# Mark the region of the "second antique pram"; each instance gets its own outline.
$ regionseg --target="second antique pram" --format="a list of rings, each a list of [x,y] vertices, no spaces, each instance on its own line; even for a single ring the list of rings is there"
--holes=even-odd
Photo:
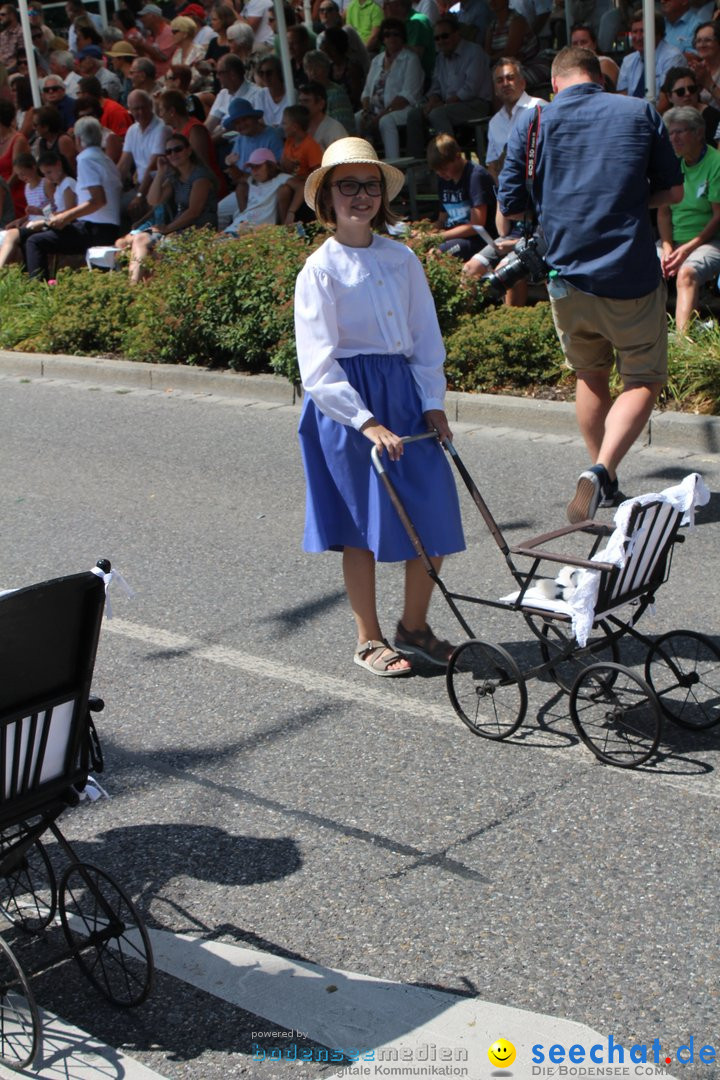
[[[692,730],[707,729],[720,723],[720,650],[711,637],[694,630],[674,630],[653,639],[639,631],[636,624],[654,602],[657,591],[668,580],[674,547],[685,539],[679,531],[683,518],[708,498],[701,476],[693,473],[674,489],[628,501],[619,512],[621,523],[615,530],[591,520],[543,534],[511,548],[451,441],[442,442],[506,562],[516,587],[514,593],[494,601],[449,590],[435,569],[375,447],[371,458],[415,549],[469,639],[456,648],[447,667],[447,688],[454,710],[474,734],[496,741],[510,737],[524,721],[528,703],[527,683],[533,678],[548,677],[569,696],[569,715],[579,736],[600,761],[629,769],[648,761],[658,748],[664,718]],[[519,613],[539,644],[542,662],[523,670],[505,648],[475,636],[459,604],[477,604]],[[640,643],[645,650],[643,676],[620,662],[620,642],[624,637]],[[585,557],[556,550],[556,544],[586,535],[592,543]],[[563,567],[554,579],[538,577],[538,567],[545,561]],[[529,570],[518,569],[515,556],[531,560]],[[407,443],[437,436],[432,432],[403,439]]]

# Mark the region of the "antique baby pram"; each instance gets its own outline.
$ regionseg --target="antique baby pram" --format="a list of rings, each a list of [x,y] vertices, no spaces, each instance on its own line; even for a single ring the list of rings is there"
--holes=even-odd
[[[618,512],[615,529],[590,520],[542,534],[511,548],[451,441],[442,442],[506,562],[517,589],[497,601],[450,591],[433,567],[422,542],[399,497],[384,462],[373,447],[371,458],[413,545],[469,639],[456,647],[447,669],[447,689],[454,709],[473,734],[497,741],[511,736],[523,722],[528,704],[527,683],[533,678],[548,677],[569,696],[569,713],[579,737],[602,762],[631,769],[645,762],[658,750],[664,718],[695,731],[720,724],[720,650],[711,637],[693,630],[675,630],[652,639],[637,629],[637,623],[654,602],[658,589],[668,580],[674,547],[685,539],[679,527],[709,496],[699,474],[690,474],[680,485],[661,493],[626,501]],[[476,637],[458,605],[468,603],[520,613],[539,644],[542,662],[523,670],[504,647]],[[620,661],[620,642],[625,637],[641,644],[644,650],[643,677]],[[578,536],[591,538],[590,552],[583,557],[557,551],[550,547]],[[538,567],[545,561],[562,567],[555,579],[538,577]],[[515,556],[532,560],[528,570],[518,569]],[[437,436],[432,432],[403,439],[407,443]]]
[[[57,824],[63,812],[79,802],[91,770],[102,770],[102,756],[91,713],[101,711],[104,702],[89,695],[111,567],[104,559],[94,571],[63,577],[0,595],[0,908],[0,912],[23,936],[37,934],[59,921],[68,948],[43,958],[42,963],[26,972],[4,937],[0,936],[0,1063],[15,1070],[31,1065],[38,1053],[41,1031],[39,1013],[28,979],[72,957],[95,988],[112,1003],[126,1007],[142,1003],[154,984],[152,952],[146,929],[130,899],[106,872],[78,857]],[[59,880],[42,839],[51,833],[69,862]]]

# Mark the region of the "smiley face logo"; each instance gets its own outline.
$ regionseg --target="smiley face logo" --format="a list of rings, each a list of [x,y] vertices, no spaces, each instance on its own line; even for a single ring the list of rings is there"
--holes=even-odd
[[[516,1055],[516,1050],[513,1044],[507,1040],[502,1038],[495,1041],[488,1049],[488,1057],[491,1064],[497,1067],[504,1068],[509,1067],[515,1061]]]

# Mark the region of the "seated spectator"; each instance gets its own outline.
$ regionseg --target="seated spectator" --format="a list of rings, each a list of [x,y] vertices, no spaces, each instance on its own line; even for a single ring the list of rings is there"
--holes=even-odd
[[[249,175],[244,169],[243,165],[256,149],[270,149],[277,160],[281,158],[283,150],[283,138],[277,129],[268,127],[265,123],[261,112],[245,99],[236,99],[231,102],[229,112],[223,123],[223,129],[236,132],[236,136],[225,162],[233,192],[220,202],[220,215],[234,216],[238,206],[242,207],[246,205]]]
[[[332,28],[344,30],[348,43],[348,59],[357,64],[365,77],[369,68],[370,58],[366,48],[361,38],[355,29],[349,25],[344,26],[341,11],[335,0],[320,0],[317,10],[317,18],[322,29],[317,38],[316,45],[319,50],[322,46],[325,31]]]
[[[289,103],[284,82],[281,63],[278,57],[271,55],[265,55],[261,60],[256,70],[260,88],[255,98],[258,108],[261,109],[266,123],[271,126],[279,126],[282,122],[282,117],[285,109]]]
[[[511,57],[502,57],[495,65],[492,72],[495,95],[500,102],[500,108],[492,117],[488,126],[488,138],[486,158],[486,165],[493,178],[497,181],[508,139],[519,112],[524,109],[535,107],[546,103],[539,98],[530,96],[526,91],[526,84],[519,61]]]
[[[285,224],[292,224],[304,205],[304,188],[305,182],[310,173],[321,164],[323,150],[308,133],[310,118],[308,109],[300,104],[286,108],[283,117],[283,128],[286,136],[280,166],[283,172],[290,174],[287,182],[293,194],[285,217]],[[304,210],[302,216],[306,217]]]
[[[415,53],[405,47],[405,26],[400,20],[384,19],[380,35],[385,50],[373,59],[363,91],[361,111],[355,116],[357,132],[363,137],[371,139],[381,137],[386,159],[397,159],[400,155],[398,128],[406,123],[411,108],[417,104],[421,96],[424,78],[420,61]]]
[[[330,80],[345,90],[355,110],[360,106],[364,87],[369,69],[365,71],[362,66],[351,58],[348,35],[343,29],[335,27],[327,30],[323,36],[321,50],[331,60]]]
[[[137,25],[135,14],[128,8],[122,7],[116,10],[111,18],[111,25],[116,27],[121,31],[123,39],[135,45],[138,38],[142,38],[142,35]]]
[[[187,109],[185,96],[178,91],[166,90],[158,97],[156,109],[160,119],[174,131],[188,140],[196,158],[213,173],[217,181],[217,191],[222,195],[226,194],[227,186],[218,162],[215,147],[205,125],[196,118],[191,117]]]
[[[224,120],[228,114],[231,102],[236,99],[242,99],[254,103],[259,95],[260,89],[246,79],[246,69],[244,63],[237,57],[233,55],[227,55],[220,60],[217,66],[217,77],[221,88],[210,109],[205,121],[205,125],[216,141],[222,138],[225,130],[222,125]]]
[[[408,152],[415,157],[423,157],[426,141],[424,127],[426,121],[435,132],[453,134],[455,124],[488,115],[492,98],[492,81],[487,56],[480,47],[461,37],[460,25],[453,16],[442,16],[435,25],[434,33],[438,54],[426,101],[422,107],[409,110],[407,122]]]
[[[252,29],[254,36],[253,48],[255,52],[263,52],[272,45],[273,31],[269,21],[269,15],[273,7],[273,0],[247,0],[238,16],[239,20],[245,23]]]
[[[106,95],[100,82],[95,76],[83,76],[79,82],[78,95],[95,97],[101,107],[101,122],[104,127],[112,131],[122,139],[132,123],[132,118],[127,109],[118,102]]]
[[[705,125],[702,116],[695,108],[682,107],[669,109],[663,116],[675,152],[680,157],[684,183],[684,194],[681,203],[658,208],[658,229],[661,240],[661,265],[665,278],[677,278],[676,325],[679,332],[686,332],[694,311],[698,310],[700,285],[715,279],[720,272],[720,152],[706,144]]]
[[[700,89],[695,76],[689,67],[670,68],[662,88],[663,96],[659,104],[659,111],[665,112],[667,108],[689,107],[697,109],[701,113],[705,125],[706,141],[709,145],[716,146],[719,137],[718,132],[720,125],[720,109],[701,101],[699,95]]]
[[[65,85],[61,77],[56,74],[50,74],[41,81],[41,94],[44,105],[53,106],[60,115],[63,131],[67,131],[73,126],[75,117],[75,99],[67,93]]]
[[[694,72],[698,83],[701,88],[701,100],[714,105],[720,104],[720,21],[703,22],[696,30],[694,41],[696,56],[687,57],[687,61]]]
[[[0,5],[0,62],[10,74],[16,69],[15,58],[17,50],[23,46],[22,30],[18,12],[14,5],[10,3]]]
[[[45,105],[34,111],[34,127],[37,140],[35,146],[36,154],[51,150],[58,152],[65,160],[67,172],[71,175],[75,175],[76,152],[74,139],[63,130],[60,114],[53,105]]]
[[[30,80],[28,76],[17,73],[9,77],[8,83],[11,97],[16,109],[15,125],[17,130],[30,140],[33,136],[34,130],[34,115],[35,111]]]
[[[305,83],[299,87],[298,96],[298,103],[306,108],[309,114],[309,122],[308,133],[324,151],[333,142],[348,135],[345,129],[338,121],[327,115],[327,93],[325,87],[320,83],[314,82]]]
[[[83,254],[91,246],[108,246],[114,243],[119,232],[121,180],[116,166],[101,149],[102,131],[100,124],[94,117],[83,117],[76,122],[74,132],[77,151],[77,205],[71,209],[55,212],[48,220],[48,228],[29,237],[26,243],[26,265],[31,277],[48,277],[48,261],[52,256],[60,254]]]
[[[98,120],[101,126],[101,148],[116,165],[119,161],[122,151],[123,139],[103,124],[102,119],[103,113],[102,104],[95,96],[81,93],[75,101],[76,118],[90,117]]]
[[[236,13],[233,7],[224,3],[215,3],[210,10],[210,27],[213,32],[213,37],[207,44],[205,59],[216,67],[221,58],[229,53],[230,49],[227,34],[228,29],[236,22]]]
[[[115,102],[119,102],[122,91],[122,86],[119,79],[109,69],[104,66],[102,50],[99,45],[90,45],[80,50],[77,55],[77,70],[81,77],[91,76],[96,78],[100,84],[103,96],[111,99]]]
[[[148,193],[148,204],[155,209],[173,207],[164,215],[170,218],[166,223],[153,223],[135,230],[118,241],[116,246],[122,249],[130,248],[130,282],[136,285],[145,274],[144,263],[151,251],[163,238],[191,227],[210,226],[217,230],[217,186],[212,172],[196,156],[188,139],[174,131],[168,138],[164,154],[158,158],[158,168]]]
[[[345,11],[345,18],[346,24],[354,29],[360,37],[369,53],[374,53],[379,50],[381,43],[381,26],[383,19],[383,12],[373,0],[351,0]]]
[[[199,3],[189,3],[184,6],[180,3],[180,10],[176,11],[179,16],[191,18],[195,24],[196,28],[195,42],[199,45],[205,46],[207,59],[207,50],[212,42],[217,38],[217,32],[212,26],[208,24],[206,11],[203,5]],[[210,17],[210,22],[212,22],[212,13]],[[233,20],[236,17],[233,11]]]
[[[342,125],[350,136],[355,133],[355,121],[353,108],[349,97],[345,89],[338,84],[332,82],[330,77],[332,65],[330,58],[323,52],[318,50],[313,50],[304,57],[303,66],[308,82],[321,84],[325,89],[327,101],[327,115]]]
[[[170,130],[153,111],[153,100],[143,91],[133,90],[130,95],[128,105],[134,121],[125,136],[122,153],[118,162],[118,168],[126,190],[123,197],[123,209],[133,222],[147,212],[147,195],[157,168],[158,157],[163,153]]]
[[[4,230],[0,247],[0,269],[17,258],[23,243],[36,229],[45,227],[45,208],[49,212],[51,208],[44,178],[34,157],[30,154],[21,154],[16,160],[15,167],[18,178],[23,182],[27,211],[23,217],[10,222]]]
[[[195,22],[189,17],[178,16],[171,21],[170,25],[173,37],[174,50],[171,55],[170,63],[186,65],[191,67],[205,57],[205,47],[194,42],[197,29]]]
[[[250,60],[254,44],[254,35],[252,29],[247,23],[235,22],[227,29],[227,37],[229,54],[237,56],[246,63]]]
[[[416,53],[421,63],[425,77],[426,87],[432,78],[435,66],[436,54],[435,42],[432,22],[425,15],[413,10],[410,0],[384,0],[383,9],[385,17],[398,19],[405,24],[407,48]]]
[[[130,42],[122,40],[112,45],[105,54],[110,65],[121,84],[121,90],[119,101],[123,106],[127,106],[127,100],[132,87],[131,69],[134,60],[137,56],[136,50]]]
[[[617,86],[620,69],[618,65],[611,57],[598,55],[598,46],[594,30],[590,26],[582,24],[575,24],[571,29],[571,45],[589,50],[598,56],[606,90],[613,93]]]
[[[536,35],[526,19],[515,9],[510,7],[509,0],[490,0],[492,19],[487,31],[485,41],[485,50],[492,63],[504,56],[512,57],[521,63],[527,79],[531,84],[544,81],[549,77],[549,65],[540,55],[540,44]]]
[[[439,177],[438,196],[441,208],[438,223],[443,239],[439,249],[465,261],[486,246],[486,240],[479,235],[476,227],[489,228],[493,233],[496,208],[496,199],[493,181],[490,174],[483,166],[467,161],[454,138],[446,134],[441,134],[432,139],[427,149],[427,165]]]
[[[631,15],[630,33],[633,51],[623,59],[617,84],[617,92],[636,97],[646,98],[644,59],[644,19],[642,9],[638,9]],[[685,65],[686,61],[682,53],[664,40],[664,18],[660,15],[655,15],[655,70],[656,78],[655,97],[659,97],[660,89],[670,68]]]
[[[668,43],[684,53],[693,52],[693,43],[696,31],[702,21],[701,16],[690,7],[690,0],[661,0],[661,7],[665,25],[665,39]]]
[[[452,5],[450,10],[457,18],[463,27],[463,36],[481,46],[485,43],[488,29],[492,20],[492,12],[488,0],[459,0],[459,3]],[[443,13],[446,13],[443,7]]]
[[[156,66],[151,60],[145,57],[139,57],[131,63],[130,73],[132,88],[142,90],[154,97],[159,91]]]
[[[14,163],[19,155],[29,153],[30,149],[28,141],[25,136],[16,130],[15,123],[16,110],[14,105],[9,101],[0,99],[0,177],[7,182],[12,195],[15,212],[13,216],[18,218],[24,215],[26,207],[23,192],[23,186],[14,171]]]
[[[70,51],[74,53],[79,49],[76,24],[79,19],[79,25],[93,27],[99,35],[102,30],[102,20],[99,15],[91,13],[80,0],[66,0],[65,8],[70,24],[67,37]]]
[[[189,93],[193,78],[193,69],[187,65],[173,64],[169,68],[165,78],[165,88],[169,90],[177,90],[185,95],[188,114],[202,122],[206,121],[206,109],[200,96],[194,93]]]
[[[307,28],[302,24],[298,24],[287,29],[288,46],[293,82],[296,89],[305,79],[303,63],[305,55],[314,48],[315,42]]]
[[[243,166],[250,174],[250,181],[246,188],[246,201],[244,207],[238,209],[229,225],[224,228],[225,233],[235,236],[261,225],[274,225],[284,221],[292,194],[291,190],[286,183],[288,176],[282,172],[272,151],[265,148],[255,150]],[[223,229],[224,224],[219,215],[219,227]]]
[[[153,62],[155,66],[158,78],[162,78],[166,73],[170,65],[172,54],[176,46],[170,23],[165,19],[161,8],[157,4],[147,3],[138,12],[139,17],[148,34],[148,38],[133,39],[133,43],[140,54]]]
[[[63,157],[55,151],[49,150],[40,154],[38,158],[38,166],[45,180],[45,189],[53,212],[60,212],[74,207],[77,203],[77,182],[66,170]]]
[[[74,98],[78,91],[80,76],[75,70],[75,59],[71,52],[63,49],[54,51],[50,55],[50,72],[61,80],[69,97]]]

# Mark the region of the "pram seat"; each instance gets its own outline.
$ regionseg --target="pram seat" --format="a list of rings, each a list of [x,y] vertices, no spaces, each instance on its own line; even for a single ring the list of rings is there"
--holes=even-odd
[[[152,950],[143,922],[123,890],[104,871],[80,861],[59,828],[58,819],[67,808],[78,803],[91,769],[102,770],[102,756],[91,713],[103,709],[103,701],[91,697],[91,684],[111,567],[103,560],[96,570],[46,581],[0,595],[0,913],[21,932],[38,933],[54,921],[57,911],[68,949],[26,974],[8,945],[0,936],[0,1062],[13,1069],[23,1069],[35,1059],[40,1039],[39,1015],[27,978],[72,957],[95,987],[109,1000],[122,1006],[137,1005],[149,995],[153,980]],[[41,838],[49,830],[70,861],[58,882]]]

